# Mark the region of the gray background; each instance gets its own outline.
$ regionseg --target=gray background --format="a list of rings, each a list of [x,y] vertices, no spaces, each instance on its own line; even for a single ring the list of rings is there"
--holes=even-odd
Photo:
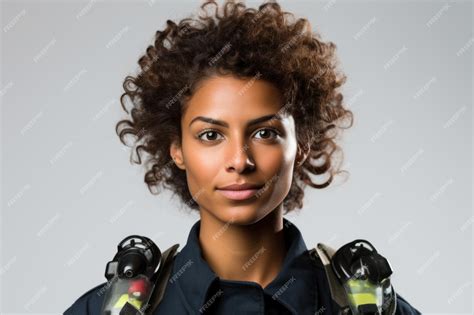
[[[178,204],[167,191],[159,196],[151,195],[143,182],[143,168],[129,163],[129,151],[120,143],[114,131],[115,123],[124,116],[118,101],[124,76],[138,71],[137,59],[152,42],[156,30],[164,28],[166,19],[182,18],[197,12],[199,1],[156,1],[91,2],[85,1],[2,1],[1,97],[2,149],[1,255],[0,272],[2,314],[59,314],[87,290],[104,281],[105,264],[114,256],[118,241],[132,232],[149,236],[163,249],[177,242],[184,246],[190,228],[199,216],[178,210]],[[307,189],[305,206],[300,213],[286,216],[302,230],[308,248],[324,241],[336,247],[356,238],[367,238],[389,259],[395,271],[392,278],[396,290],[423,313],[472,314],[473,222],[472,197],[472,63],[473,54],[472,2],[373,1],[281,1],[283,8],[308,19],[323,38],[336,43],[342,68],[348,77],[344,90],[346,102],[355,115],[354,126],[340,138],[346,160],[343,167],[351,173],[349,179],[323,190]],[[253,7],[261,2],[246,2]]]

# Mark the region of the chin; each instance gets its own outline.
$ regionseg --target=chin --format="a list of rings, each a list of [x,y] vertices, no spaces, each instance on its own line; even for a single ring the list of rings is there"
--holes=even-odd
[[[220,209],[219,213],[214,213],[215,216],[219,218],[219,220],[226,223],[230,222],[236,225],[248,225],[253,224],[259,221],[269,213],[262,212],[255,204],[249,204],[245,205],[227,205],[218,208]]]

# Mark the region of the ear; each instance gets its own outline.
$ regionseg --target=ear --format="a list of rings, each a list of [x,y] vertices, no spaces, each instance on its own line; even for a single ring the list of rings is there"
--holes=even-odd
[[[311,148],[310,150],[310,146],[306,145],[303,148],[299,143],[297,146],[297,151],[295,159],[295,165],[298,167],[300,167],[305,161],[309,155]]]
[[[174,161],[174,162],[179,169],[185,170],[185,166],[183,157],[182,150],[181,146],[178,140],[173,140],[170,146],[170,155]]]

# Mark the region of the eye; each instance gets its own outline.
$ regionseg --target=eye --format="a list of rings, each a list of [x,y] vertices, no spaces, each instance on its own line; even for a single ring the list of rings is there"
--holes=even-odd
[[[279,132],[271,128],[263,128],[259,130],[258,130],[256,134],[265,135],[266,135],[273,133],[274,134],[274,138],[278,137],[279,133]],[[269,139],[268,137],[264,136],[263,139]]]
[[[207,130],[203,132],[198,135],[198,139],[202,141],[210,141],[214,141],[216,139],[211,139],[209,140],[209,137],[208,140],[204,140],[201,138],[203,135],[206,136],[219,134],[216,131],[212,130]],[[212,136],[211,138],[213,138]]]
[[[214,130],[210,129],[209,129],[202,132],[197,136],[200,141],[205,142],[210,142],[218,140],[215,137],[216,135],[220,135],[220,133]],[[272,128],[262,128],[255,133],[256,135],[259,134],[264,137],[260,138],[264,140],[271,139],[275,139],[279,136],[279,132],[276,130]],[[206,136],[207,136],[207,140],[206,140],[201,137]],[[275,135],[272,138],[271,134]]]

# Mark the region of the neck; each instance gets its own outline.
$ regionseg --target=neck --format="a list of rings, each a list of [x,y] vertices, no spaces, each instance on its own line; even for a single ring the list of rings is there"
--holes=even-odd
[[[281,268],[286,254],[286,250],[283,227],[283,218],[281,205],[258,222],[248,225],[237,225],[230,222],[223,222],[208,212],[201,210],[201,218],[199,238],[200,244],[204,258],[211,268],[221,279],[230,280],[250,281],[258,283],[264,288],[276,277]]]

